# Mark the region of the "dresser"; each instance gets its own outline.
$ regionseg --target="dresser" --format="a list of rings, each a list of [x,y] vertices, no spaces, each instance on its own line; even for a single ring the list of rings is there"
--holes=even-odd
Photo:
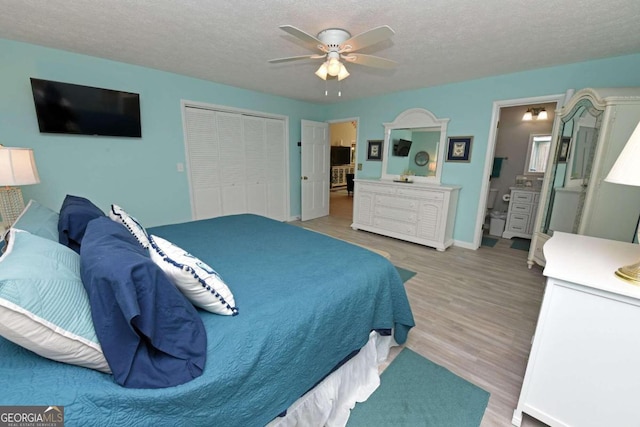
[[[432,185],[420,183],[399,183],[391,181],[379,180],[355,179],[354,214],[352,228],[368,231],[432,247],[442,251],[453,244],[453,232],[458,195],[460,187],[440,185]]]
[[[640,245],[556,231],[544,246],[546,287],[518,404],[512,419],[513,425],[520,426],[523,412],[551,426],[571,426],[590,427],[638,425],[638,401],[640,346],[638,327],[640,323],[640,287],[618,278],[614,273],[618,267],[636,262],[640,257]]]
[[[533,233],[535,220],[535,215],[537,211],[539,198],[539,191],[530,190],[525,187],[511,187],[510,200],[505,229],[502,236],[504,238],[510,239],[514,237],[526,238],[530,239]]]

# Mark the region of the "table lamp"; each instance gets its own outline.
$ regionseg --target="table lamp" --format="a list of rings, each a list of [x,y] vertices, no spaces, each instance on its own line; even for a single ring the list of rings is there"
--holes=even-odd
[[[612,183],[634,186],[640,186],[640,124],[639,122],[634,131],[604,181]],[[640,260],[637,263],[621,267],[616,271],[616,275],[636,285],[640,285]],[[640,243],[640,226],[638,231],[638,240]]]
[[[0,146],[0,214],[6,228],[10,227],[20,214],[24,208],[24,203],[21,191],[17,186],[33,184],[39,183],[40,181],[32,149]]]

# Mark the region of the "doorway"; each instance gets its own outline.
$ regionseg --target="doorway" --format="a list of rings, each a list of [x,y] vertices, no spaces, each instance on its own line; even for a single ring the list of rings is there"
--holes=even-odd
[[[516,179],[521,180],[525,179],[533,186],[542,184],[543,174],[528,173],[525,168],[532,135],[546,134],[551,136],[555,123],[555,113],[562,105],[564,100],[568,98],[564,94],[530,98],[518,99],[494,102],[492,119],[485,162],[484,175],[480,196],[474,242],[474,248],[480,247],[485,230],[490,229],[489,205],[491,204],[489,197],[493,199],[492,209],[502,212],[501,219],[508,225],[507,213],[509,209],[509,200],[503,200],[503,196],[510,193],[510,189],[517,186]],[[547,118],[543,120],[523,120],[525,112],[535,109],[540,112],[543,107],[547,113]],[[534,206],[526,221],[532,230],[537,216],[537,210]],[[492,234],[501,235],[499,227],[495,227]],[[494,221],[494,225],[500,225],[499,221]]]
[[[353,215],[353,201],[354,191],[353,181],[355,177],[358,124],[358,118],[349,118],[329,121],[329,139],[331,147],[330,178],[330,191],[329,214],[331,216],[346,218],[352,221]]]

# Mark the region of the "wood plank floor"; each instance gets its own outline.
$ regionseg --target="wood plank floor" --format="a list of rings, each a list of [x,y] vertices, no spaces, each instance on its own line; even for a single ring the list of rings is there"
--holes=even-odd
[[[418,272],[405,284],[417,326],[411,330],[406,346],[491,393],[490,399],[481,427],[510,427],[513,411],[516,406],[544,289],[544,278],[539,267],[528,270],[526,262],[527,252],[510,248],[510,241],[502,238],[494,248],[482,247],[476,251],[455,247],[439,252],[434,249],[362,231],[355,231],[350,228],[351,221],[348,209],[342,207],[342,216],[334,215],[304,222],[297,221],[292,224],[306,227],[342,239],[388,252],[394,265]],[[522,425],[528,427],[545,425],[525,416]],[[332,196],[332,210],[338,209],[338,202],[334,204]],[[392,352],[394,358],[399,350]]]

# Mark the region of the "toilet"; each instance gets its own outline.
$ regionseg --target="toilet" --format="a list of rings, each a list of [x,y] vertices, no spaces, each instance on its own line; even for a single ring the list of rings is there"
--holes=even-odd
[[[487,212],[489,219],[489,234],[493,236],[501,237],[504,230],[505,225],[506,221],[506,213],[498,211],[493,211],[498,192],[498,189],[490,188],[487,198]]]

